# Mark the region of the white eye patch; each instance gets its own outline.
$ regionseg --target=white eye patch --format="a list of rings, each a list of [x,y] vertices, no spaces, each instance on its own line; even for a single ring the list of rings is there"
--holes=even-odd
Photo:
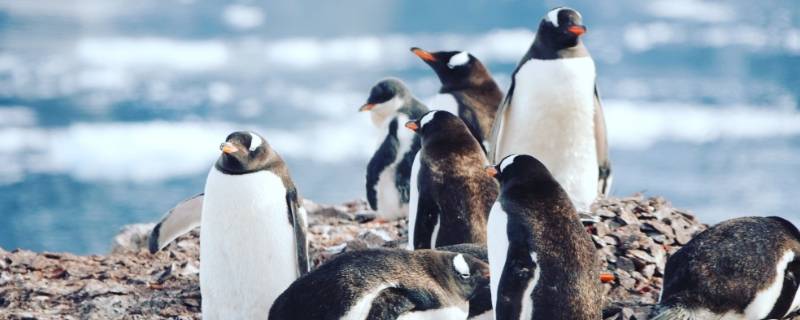
[[[249,148],[249,151],[254,151],[262,144],[262,140],[257,134],[250,132],[251,140]]]
[[[546,20],[550,22],[556,27],[559,27],[558,16],[561,10],[570,10],[574,12],[578,15],[578,17],[582,19],[582,18],[581,14],[577,11],[573,9],[566,7],[559,7],[549,11],[546,17]]]
[[[501,172],[505,170],[505,168],[513,163],[515,159],[518,155],[512,155],[507,157],[501,162],[500,169]]]
[[[464,51],[452,56],[449,61],[448,63],[448,67],[452,69],[453,69],[458,66],[460,66],[466,64],[469,60],[469,53],[465,51]]]
[[[459,254],[455,256],[453,260],[453,264],[457,272],[463,276],[464,275],[470,276],[470,269],[463,256],[463,254]]]
[[[424,127],[425,125],[433,119],[435,115],[438,111],[433,111],[435,112],[430,112],[423,116],[423,117],[420,121],[420,128]]]

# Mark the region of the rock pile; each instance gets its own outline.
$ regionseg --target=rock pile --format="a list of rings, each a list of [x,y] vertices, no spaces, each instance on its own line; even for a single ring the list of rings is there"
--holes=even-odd
[[[113,254],[106,256],[76,256],[71,254],[41,253],[19,250],[11,252],[0,251],[0,319],[121,319],[156,318],[199,319],[200,299],[198,276],[199,240],[196,230],[172,243],[164,250],[152,256],[146,250],[148,226],[130,226],[114,239]],[[604,319],[644,319],[657,299],[667,257],[705,227],[691,215],[671,207],[663,198],[634,197],[601,200],[592,207],[599,220],[586,226],[597,248],[605,270],[615,275],[615,281],[605,284],[606,304]],[[362,200],[338,206],[322,206],[307,201],[304,205],[309,213],[309,228],[312,257],[315,267],[339,252],[380,246],[401,247],[406,243],[406,220],[377,221]]]

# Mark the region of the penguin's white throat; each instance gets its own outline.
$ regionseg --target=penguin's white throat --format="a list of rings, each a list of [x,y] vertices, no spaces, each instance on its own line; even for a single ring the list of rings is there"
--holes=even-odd
[[[396,96],[391,99],[385,102],[377,104],[373,108],[370,112],[372,121],[376,128],[380,128],[386,126],[387,122],[392,116],[396,114],[397,110],[401,108],[404,103],[404,99],[398,96]]]

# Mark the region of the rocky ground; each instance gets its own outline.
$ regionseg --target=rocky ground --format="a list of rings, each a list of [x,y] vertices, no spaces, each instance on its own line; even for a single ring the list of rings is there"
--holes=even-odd
[[[198,231],[193,231],[153,256],[146,251],[147,233],[152,225],[127,226],[114,240],[113,252],[106,256],[79,256],[63,253],[38,253],[22,250],[7,252],[0,249],[0,319],[199,319],[200,305]],[[606,304],[604,319],[645,319],[659,295],[666,258],[706,227],[690,214],[674,208],[663,198],[631,197],[600,200],[592,209],[600,221],[587,226],[602,259],[604,269],[616,276],[613,281],[605,284]],[[394,246],[405,243],[406,221],[375,221],[363,202],[354,202],[339,206],[322,206],[307,202],[305,207],[309,210],[311,251],[315,266],[343,250],[356,250],[367,247]]]

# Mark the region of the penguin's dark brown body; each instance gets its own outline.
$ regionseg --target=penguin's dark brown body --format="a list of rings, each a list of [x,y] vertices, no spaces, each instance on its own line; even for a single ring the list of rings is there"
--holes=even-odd
[[[498,183],[484,173],[483,168],[488,162],[485,154],[462,120],[447,111],[432,111],[427,113],[419,120],[409,123],[422,138],[422,147],[416,158],[412,171],[412,192],[409,217],[409,247],[416,249],[466,243],[486,244],[486,220],[492,204],[496,198],[498,190]]]

